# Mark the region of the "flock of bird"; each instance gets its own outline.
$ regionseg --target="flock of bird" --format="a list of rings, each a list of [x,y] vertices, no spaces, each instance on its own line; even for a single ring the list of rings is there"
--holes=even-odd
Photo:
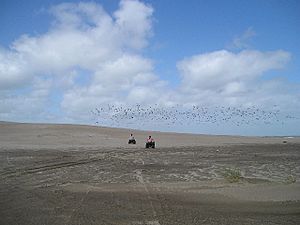
[[[175,125],[183,125],[209,123],[220,125],[225,123],[229,123],[237,126],[246,125],[261,124],[284,123],[284,121],[297,118],[289,115],[282,115],[282,114],[276,105],[270,110],[261,109],[255,106],[249,107],[227,107],[223,106],[217,107],[201,107],[196,105],[188,107],[178,105],[171,107],[165,107],[157,105],[149,106],[143,106],[139,104],[131,106],[121,106],[106,104],[91,111],[92,117],[96,124],[108,126],[123,126],[134,125],[134,124],[143,126],[149,124],[162,124],[170,126]]]

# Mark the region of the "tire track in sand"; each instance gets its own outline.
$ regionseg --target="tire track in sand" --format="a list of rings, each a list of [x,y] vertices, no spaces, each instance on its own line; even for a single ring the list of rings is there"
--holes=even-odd
[[[155,220],[151,221],[146,221],[146,224],[149,225],[160,225],[159,220],[156,219],[157,217],[157,213],[153,204],[152,198],[148,187],[148,181],[145,181],[145,180],[142,174],[142,170],[140,169],[136,169],[135,171],[134,169],[135,176],[138,181],[142,184],[146,193],[148,201],[149,202],[153,217]],[[143,164],[141,165],[145,165],[144,161],[140,158],[139,157],[139,161]]]

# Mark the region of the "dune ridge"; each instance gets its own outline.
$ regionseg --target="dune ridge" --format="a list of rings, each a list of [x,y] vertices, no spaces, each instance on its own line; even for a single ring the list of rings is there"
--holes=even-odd
[[[122,225],[155,224],[186,225],[201,224],[231,224],[235,225],[246,224],[280,224],[297,225],[300,219],[300,144],[299,137],[253,137],[214,135],[205,135],[159,132],[81,125],[12,123],[0,122],[0,224],[18,225],[23,224],[43,224],[48,225],[71,224],[111,224]],[[144,144],[148,135],[153,135],[158,147],[154,149],[145,149]],[[237,179],[232,183],[225,171],[237,171]],[[129,134],[133,133],[137,141],[137,145],[127,145]]]

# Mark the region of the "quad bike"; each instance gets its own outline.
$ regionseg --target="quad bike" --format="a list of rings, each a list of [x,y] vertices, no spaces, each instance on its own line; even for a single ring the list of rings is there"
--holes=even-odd
[[[136,140],[132,139],[134,140],[130,140],[129,139],[128,144],[136,144]]]
[[[146,142],[146,143],[145,147],[148,148],[155,148],[155,142]]]

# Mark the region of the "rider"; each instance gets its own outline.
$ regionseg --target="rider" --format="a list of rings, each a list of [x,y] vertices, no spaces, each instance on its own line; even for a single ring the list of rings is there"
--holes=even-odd
[[[134,140],[135,139],[133,135],[134,134],[130,134],[129,140]]]
[[[128,143],[131,144],[131,143],[134,144],[136,143],[135,139],[133,135],[134,134],[130,134],[129,140]]]
[[[155,141],[154,140],[150,135],[147,139],[147,143],[151,143]]]
[[[146,148],[152,147],[150,148],[155,148],[155,143],[154,139],[150,136],[149,136],[146,141]]]

